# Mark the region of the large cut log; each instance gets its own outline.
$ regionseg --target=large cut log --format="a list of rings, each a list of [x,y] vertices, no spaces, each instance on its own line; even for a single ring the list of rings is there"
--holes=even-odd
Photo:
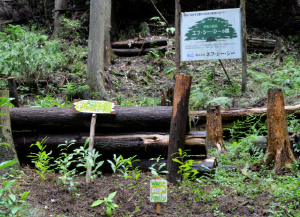
[[[25,130],[44,132],[53,132],[57,133],[68,132],[72,133],[89,131],[91,114],[83,113],[73,113],[71,108],[61,108],[58,107],[54,108],[11,108],[11,116],[12,130],[16,131]],[[97,119],[99,120],[96,125],[96,132],[109,132],[113,133],[120,132],[146,132],[161,131],[165,132],[169,131],[172,112],[172,107],[166,106],[161,106],[157,107],[117,107],[117,111],[116,115],[102,114],[97,114]]]
[[[110,154],[121,154],[124,156],[132,156],[136,154],[140,156],[149,157],[157,157],[160,153],[164,158],[169,144],[169,133],[151,132],[153,133],[143,133],[109,134],[96,134],[94,138],[94,147],[99,153],[107,155]],[[78,134],[74,133],[66,134],[55,134],[45,133],[39,134],[22,132],[24,133],[14,133],[13,135],[16,148],[19,155],[22,159],[22,155],[28,155],[30,150],[30,145],[34,144],[38,141],[42,141],[45,137],[49,137],[45,144],[47,145],[48,149],[52,150],[54,153],[60,151],[57,148],[58,145],[75,139],[77,141],[73,148],[83,146],[86,140],[89,136],[89,132]],[[190,150],[189,154],[198,155],[201,159],[207,155],[207,149],[205,143],[205,138],[206,134],[205,131],[191,131],[186,134],[185,139],[185,146],[186,150]]]
[[[166,46],[162,46],[164,47],[150,48],[145,48],[129,49],[117,49],[113,48],[112,51],[113,49],[114,54],[121,56],[131,56],[144,55],[150,52],[151,51],[155,51],[153,50],[165,52],[167,50]]]
[[[267,110],[267,108],[254,108],[250,109],[227,109],[221,110],[222,121],[223,120],[229,120],[233,121],[236,120],[241,117],[249,115],[259,115],[266,114]],[[296,116],[300,117],[300,105],[297,105],[293,106],[286,106],[284,107],[286,114],[293,114]],[[206,120],[206,110],[202,110],[200,111],[192,111],[190,112],[190,116],[197,117],[200,119],[198,120]]]
[[[147,48],[159,46],[166,46],[168,41],[168,39],[160,39],[156,40],[148,41],[144,39],[140,40],[139,38],[139,40],[133,39],[135,40],[130,40],[115,42],[111,44],[112,48]]]

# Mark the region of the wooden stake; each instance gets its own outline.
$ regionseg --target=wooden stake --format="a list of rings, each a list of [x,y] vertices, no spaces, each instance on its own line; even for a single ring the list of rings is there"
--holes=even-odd
[[[226,70],[221,60],[219,58],[219,61],[224,71],[225,75],[226,75],[228,80],[229,80],[230,85],[233,86],[230,78],[229,75],[228,75]]]
[[[89,150],[89,159],[93,160],[92,154],[94,146],[95,129],[96,121],[96,116],[97,118],[96,114],[93,114],[92,116],[90,129],[90,133]],[[91,179],[91,174],[92,166],[90,165],[89,164],[87,169],[86,176],[86,184],[89,184]]]
[[[277,59],[276,64],[278,65],[283,61],[281,51],[282,48],[281,37],[277,37],[276,42],[276,47]]]
[[[157,211],[158,215],[160,212],[161,206],[160,202],[157,202]],[[160,180],[160,176],[157,176],[157,180]]]
[[[175,0],[175,62],[177,70],[177,73],[180,73],[180,42],[180,33],[181,31],[180,26],[181,8],[180,4],[180,0]]]
[[[246,92],[247,74],[247,38],[246,23],[246,19],[245,4],[245,0],[240,0],[241,17],[242,31],[242,93],[244,93]]]
[[[9,77],[8,80],[9,93],[9,97],[13,98],[15,99],[11,101],[12,103],[15,107],[19,107],[19,104],[18,93],[16,84],[15,79],[14,77]]]
[[[290,167],[296,160],[296,159],[290,146],[290,143],[288,135],[287,125],[286,118],[286,114],[284,108],[284,99],[283,94],[281,89],[278,88],[268,89],[268,96],[267,117],[268,139],[268,146],[266,151],[267,157],[265,162],[262,162],[267,165],[274,164],[274,167],[277,173],[281,173],[281,169],[285,167]]]
[[[161,106],[166,106],[166,99],[165,90],[162,90],[161,93]]]
[[[211,147],[216,148],[220,151],[225,149],[223,142],[223,134],[222,123],[221,110],[219,105],[214,105],[210,106],[207,106],[206,129],[206,143],[207,147]]]
[[[174,153],[178,152],[179,148],[184,149],[184,144],[186,129],[188,110],[191,81],[191,77],[187,75],[176,75],[176,79],[174,92],[173,107],[171,122],[170,133],[168,152],[167,168],[168,172],[167,177],[168,181],[172,183],[176,183],[176,181],[181,179],[181,174],[177,173],[179,169],[179,164],[173,161],[173,158],[177,157]]]

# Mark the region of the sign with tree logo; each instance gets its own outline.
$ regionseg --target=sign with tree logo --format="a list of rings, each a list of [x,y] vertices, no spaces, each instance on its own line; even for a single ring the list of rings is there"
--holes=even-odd
[[[205,60],[218,59],[230,59],[241,58],[242,54],[242,48],[241,44],[242,40],[241,33],[241,13],[239,8],[237,9],[231,9],[207,11],[192,12],[182,13],[181,24],[181,61]]]

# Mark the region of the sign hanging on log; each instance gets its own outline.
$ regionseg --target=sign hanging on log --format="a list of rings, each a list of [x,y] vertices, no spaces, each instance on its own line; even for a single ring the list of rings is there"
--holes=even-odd
[[[116,114],[116,110],[117,102],[115,101],[105,101],[87,100],[74,100],[73,112],[87,113],[91,113],[110,114]]]
[[[181,61],[207,60],[218,59],[234,59],[242,57],[242,52],[241,19],[241,12],[239,8],[235,9],[215,10],[182,13],[181,20]]]
[[[155,180],[151,180],[150,183],[150,202],[167,202],[167,180],[163,180],[157,179]]]

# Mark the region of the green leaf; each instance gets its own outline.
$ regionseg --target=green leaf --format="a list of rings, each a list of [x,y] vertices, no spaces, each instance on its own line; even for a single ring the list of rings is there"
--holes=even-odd
[[[172,159],[173,161],[179,163],[180,164],[184,164],[182,162],[175,158],[176,159]]]
[[[16,200],[16,196],[14,194],[10,194],[9,197],[12,202],[15,202]]]
[[[115,198],[115,196],[117,192],[118,191],[116,191],[112,193],[106,198],[110,201],[111,201],[114,196]]]
[[[0,170],[5,168],[9,166],[11,166],[15,163],[17,162],[14,158],[13,160],[7,161],[4,162],[0,164]]]
[[[13,215],[17,213],[21,208],[22,207],[16,206],[12,208],[11,211],[11,212]]]
[[[21,196],[21,200],[23,200],[28,196],[29,192],[24,192]]]
[[[0,143],[0,145],[6,146],[10,147],[10,144],[3,142],[4,143]]]
[[[108,205],[107,207],[107,215],[110,217],[111,215],[111,209]]]
[[[90,206],[93,207],[97,206],[103,203],[105,201],[103,200],[98,200],[94,202],[94,203]]]

